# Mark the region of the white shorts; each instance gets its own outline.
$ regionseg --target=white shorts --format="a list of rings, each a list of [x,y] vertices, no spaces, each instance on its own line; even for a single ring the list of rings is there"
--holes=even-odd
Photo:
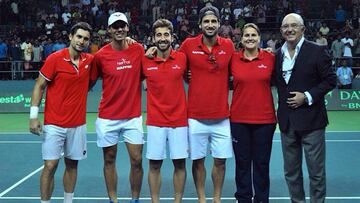
[[[206,157],[208,144],[210,141],[210,154],[215,158],[231,158],[233,154],[232,143],[229,119],[188,119],[189,127],[190,156],[192,160],[197,160]]]
[[[188,127],[175,127],[177,128],[167,127],[147,126],[147,149],[146,158],[153,160],[162,160],[166,158],[166,142],[168,142],[170,155],[170,159],[183,159],[188,158],[189,154],[188,133]]]
[[[136,118],[117,120],[111,120],[107,119],[97,118],[95,124],[97,135],[97,143],[98,147],[107,147],[115,145],[119,142],[119,136],[123,136],[125,142],[132,144],[143,144],[144,142],[143,137],[142,116]]]
[[[81,160],[87,158],[87,147],[86,128],[86,124],[80,126],[72,128],[64,128],[54,125],[43,125],[43,133],[42,152],[42,156],[44,160],[55,160],[59,159],[63,156],[69,159],[74,160]]]

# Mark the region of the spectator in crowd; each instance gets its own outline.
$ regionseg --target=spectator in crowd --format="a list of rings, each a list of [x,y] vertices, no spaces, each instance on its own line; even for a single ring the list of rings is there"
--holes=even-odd
[[[19,23],[20,22],[19,9],[19,5],[18,0],[13,0],[11,3],[11,7],[12,15],[11,19],[16,23]]]
[[[56,39],[54,44],[53,45],[53,50],[51,51],[55,52],[62,49],[66,47],[66,45],[63,41],[62,37],[58,37],[58,39]]]
[[[12,78],[15,79],[21,79],[23,78],[22,63],[22,57],[20,41],[17,39],[13,39],[10,41],[9,52],[9,59],[11,60],[11,64]]]
[[[344,46],[343,58],[344,57],[345,59],[346,57],[348,61],[347,65],[351,67],[352,67],[352,62],[353,62],[352,58],[353,54],[352,53],[352,49],[354,45],[353,38],[352,40],[351,35],[350,31],[349,31],[345,33],[345,37],[340,40],[344,43],[345,48]]]
[[[220,11],[221,19],[222,23],[223,22],[227,20],[230,22],[230,21],[232,17],[231,6],[231,2],[229,1],[224,1],[223,6]]]
[[[344,31],[346,32],[350,32],[351,33],[354,29],[353,24],[352,26],[352,21],[348,19],[347,19],[345,23],[345,26]]]
[[[47,38],[43,45],[44,52],[43,50],[44,55],[44,59],[46,59],[50,54],[54,52],[54,50],[53,45],[54,45],[51,39],[52,38]]]
[[[8,60],[8,46],[2,38],[0,38],[0,77],[1,75],[0,79],[5,80],[6,80],[10,79],[9,75],[10,71],[9,68],[9,64],[5,62]],[[4,72],[6,71],[9,71],[9,73]]]
[[[231,26],[229,17],[226,17],[224,20],[224,24],[220,26],[219,31],[218,31],[220,36],[227,38],[230,38],[230,40],[233,36],[233,27]]]
[[[235,7],[233,11],[233,15],[235,19],[235,21],[240,17],[238,16],[242,16],[243,14],[243,10],[242,6],[239,5],[241,4],[235,4]]]
[[[319,44],[320,45],[328,46],[327,45],[328,43],[326,38],[324,37],[326,36],[324,36],[319,32],[316,33],[316,38],[315,42]]]
[[[354,41],[354,48],[353,46],[354,53],[356,64],[356,66],[360,66],[360,34],[359,32],[356,36],[356,39]]]
[[[33,50],[33,57],[32,62],[33,68],[33,72],[36,72],[36,74],[42,65],[42,63],[43,57],[42,59],[43,53],[43,48],[42,46],[37,39],[34,41]],[[31,74],[34,79],[35,77],[35,73]]]
[[[352,82],[354,75],[351,67],[347,65],[347,60],[342,60],[342,66],[338,67],[336,72],[338,84],[338,88],[341,89],[351,89],[352,87]]]
[[[46,35],[48,35],[50,37],[52,34],[52,32],[55,26],[55,24],[52,18],[48,17],[47,16],[45,27]]]
[[[266,23],[266,6],[262,3],[258,4],[257,6],[255,6],[254,10],[256,11],[257,21],[257,23],[262,24],[262,23]]]
[[[67,8],[65,8],[65,9],[61,16],[62,18],[62,20],[64,25],[68,25],[70,22],[72,14],[71,16],[71,14]]]
[[[345,45],[343,42],[341,36],[342,38],[341,34],[337,34],[336,37],[336,39],[332,42],[331,47],[332,55],[336,61],[337,58],[341,58],[343,56]]]
[[[30,40],[31,39],[27,38],[26,39],[21,45],[21,49],[23,52],[24,66],[24,70],[27,71],[31,69],[31,66],[30,61],[32,60],[33,54],[33,45]],[[26,74],[26,71],[24,75],[25,79],[29,77],[27,76],[30,74]]]
[[[270,38],[266,43],[268,48],[269,47],[270,47],[273,53],[274,52],[276,51],[276,46],[279,40],[277,38],[275,33],[272,33]]]
[[[330,31],[329,27],[327,26],[326,22],[322,22],[320,27],[319,31],[321,35],[326,37],[326,35],[327,37]]]
[[[99,33],[100,37],[104,38],[105,36],[107,31],[106,30],[104,25],[101,25],[100,29],[98,31],[98,35]]]
[[[239,15],[237,21],[235,23],[235,28],[237,28],[241,30],[242,30],[243,26],[247,23],[246,22],[243,16],[241,15]]]
[[[152,8],[153,22],[154,22],[158,19],[160,18],[160,7],[158,4],[156,5]]]
[[[347,15],[346,11],[344,10],[341,4],[340,3],[335,11],[335,20],[337,24],[337,29],[340,29],[344,27],[345,25],[345,23]]]
[[[253,6],[249,3],[244,7],[243,11],[243,15],[246,22],[247,23],[249,23],[253,21]]]

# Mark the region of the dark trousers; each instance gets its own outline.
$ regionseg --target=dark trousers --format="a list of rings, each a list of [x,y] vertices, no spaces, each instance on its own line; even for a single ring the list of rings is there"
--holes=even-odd
[[[284,160],[284,169],[285,177],[288,187],[291,200],[292,203],[305,203],[305,195],[303,183],[303,173],[302,171],[303,149],[305,154],[305,158],[309,175],[310,183],[310,203],[324,203],[326,194],[326,184],[325,161],[325,129],[310,131],[300,131],[292,130],[290,125],[290,129],[286,132],[282,132],[281,135],[282,148]]]
[[[269,189],[270,185],[269,172],[269,165],[272,146],[272,141],[276,125],[277,124],[253,124],[231,123],[231,130],[233,142],[233,146],[236,163],[236,178],[235,176],[237,190],[235,194],[235,197],[239,203],[251,203],[253,197],[255,202],[269,203]],[[253,187],[254,188],[255,196],[253,193]]]

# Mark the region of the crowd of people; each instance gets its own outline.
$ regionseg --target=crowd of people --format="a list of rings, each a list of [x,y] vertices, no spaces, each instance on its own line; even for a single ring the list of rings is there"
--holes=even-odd
[[[286,13],[294,12],[305,16],[306,32],[307,39],[328,46],[334,56],[334,66],[341,67],[343,58],[350,57],[355,59],[347,61],[347,66],[352,69],[354,78],[360,72],[358,68],[352,67],[360,67],[360,37],[359,33],[360,7],[359,1],[353,0],[335,2],[326,0],[319,1],[320,4],[325,4],[329,6],[311,8],[311,4],[316,5],[316,2],[308,3],[302,0],[279,0],[275,1],[265,0],[250,1],[246,0],[190,0],[176,1],[154,0],[118,1],[110,0],[78,0],[46,1],[47,7],[42,6],[41,1],[1,0],[0,24],[4,27],[0,35],[0,61],[7,61],[7,63],[0,63],[1,70],[0,79],[31,79],[36,77],[36,73],[48,55],[67,46],[68,29],[73,24],[80,21],[87,22],[94,27],[91,44],[85,51],[94,54],[110,40],[107,30],[106,21],[109,15],[117,11],[122,11],[128,18],[130,23],[130,37],[144,45],[145,50],[152,45],[151,25],[157,18],[167,18],[173,23],[175,37],[173,46],[176,50],[187,37],[195,36],[199,33],[198,20],[199,9],[210,2],[219,9],[221,26],[218,34],[223,37],[232,39],[237,50],[241,48],[240,38],[241,30],[246,23],[255,23],[262,29],[260,47],[270,47],[275,51],[284,41],[278,33],[280,21]],[[338,80],[340,85],[342,80]]]
[[[131,203],[139,203],[143,176],[142,155],[144,141],[141,110],[141,81],[145,79],[147,84],[147,103],[146,112],[147,142],[146,157],[149,161],[148,181],[152,203],[160,202],[161,179],[160,168],[167,154],[166,149],[169,144],[170,157],[174,165],[174,201],[178,203],[182,201],[186,179],[186,158],[192,159],[192,175],[199,203],[206,203],[205,184],[207,168],[204,163],[210,149],[213,160],[211,175],[213,184],[212,199],[214,203],[221,202],[227,159],[235,155],[236,173],[234,180],[236,184],[235,198],[238,203],[257,202],[269,202],[270,173],[269,168],[273,136],[277,122],[280,126],[285,176],[291,202],[305,202],[302,171],[303,149],[309,173],[311,202],[325,202],[326,193],[325,150],[325,129],[328,123],[324,96],[336,86],[336,76],[328,49],[305,38],[306,25],[301,15],[294,13],[286,14],[280,21],[279,30],[283,40],[275,53],[261,49],[261,31],[255,23],[245,23],[241,28],[239,39],[242,45],[237,53],[231,37],[223,33],[221,22],[228,20],[222,9],[215,8],[209,1],[199,10],[197,23],[200,34],[185,39],[177,49],[173,48],[175,27],[171,19],[156,18],[150,27],[153,46],[145,52],[144,45],[131,39],[133,18],[121,12],[112,12],[108,18],[106,27],[110,41],[93,54],[85,53],[93,36],[91,26],[85,22],[78,22],[73,25],[68,35],[68,45],[49,55],[40,69],[32,94],[29,127],[31,133],[43,136],[42,145],[42,154],[44,165],[40,180],[41,203],[49,203],[54,187],[54,177],[60,158],[64,155],[65,166],[64,181],[64,203],[72,203],[76,183],[78,161],[87,158],[86,137],[86,94],[101,76],[102,80],[102,95],[96,122],[97,144],[103,151],[103,173],[110,203],[117,203],[117,170],[116,161],[119,139],[123,138],[129,154],[130,168],[129,181],[131,189]],[[45,90],[46,94],[43,127],[39,119],[39,105]],[[277,87],[279,102],[276,116],[272,97],[271,84]],[[233,94],[230,108],[228,101],[229,77],[233,75]],[[187,96],[184,87],[184,79],[189,85]],[[352,58],[346,58],[349,63]]]

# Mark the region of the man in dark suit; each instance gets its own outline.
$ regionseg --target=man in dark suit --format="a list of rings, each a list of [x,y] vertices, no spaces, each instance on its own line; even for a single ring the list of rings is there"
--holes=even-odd
[[[324,96],[336,86],[336,76],[331,65],[331,58],[325,46],[321,46],[307,40],[304,37],[305,26],[301,16],[295,13],[291,13],[284,17],[280,30],[285,42],[276,55],[276,68],[275,73],[278,92],[279,102],[278,110],[277,114],[281,132],[282,149],[284,160],[284,172],[292,203],[305,202],[305,194],[303,184],[302,161],[302,153],[304,149],[307,167],[310,179],[310,195],[311,203],[325,202],[326,192],[325,157],[325,128],[328,123],[327,113],[325,105]]]

